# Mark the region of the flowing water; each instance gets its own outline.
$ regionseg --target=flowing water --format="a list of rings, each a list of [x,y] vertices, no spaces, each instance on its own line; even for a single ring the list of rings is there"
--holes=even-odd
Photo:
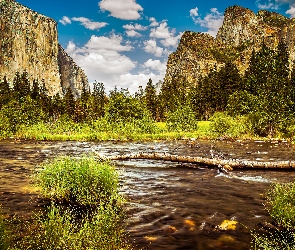
[[[249,249],[250,237],[250,230],[255,228],[259,224],[270,219],[265,209],[263,195],[272,183],[294,181],[295,172],[291,171],[251,170],[236,170],[227,175],[221,173],[215,168],[209,168],[195,164],[186,164],[149,160],[130,160],[126,161],[114,161],[120,173],[120,182],[121,192],[128,200],[127,211],[128,215],[127,228],[132,239],[139,249]],[[104,156],[109,156],[140,152],[150,153],[155,152],[179,155],[211,157],[223,159],[234,159],[266,161],[295,160],[295,148],[284,142],[240,141],[233,142],[221,141],[178,141],[156,142],[43,142],[6,140],[0,142],[0,203],[5,213],[27,216],[41,204],[33,190],[29,186],[29,176],[35,165],[47,159],[60,155],[71,155],[80,156],[94,151]],[[236,228],[222,228],[218,227],[226,220],[238,221]]]

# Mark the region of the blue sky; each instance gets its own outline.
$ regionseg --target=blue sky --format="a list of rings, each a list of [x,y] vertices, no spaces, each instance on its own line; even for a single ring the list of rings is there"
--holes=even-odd
[[[164,78],[168,56],[171,52],[175,51],[182,33],[187,30],[198,32],[206,32],[214,37],[222,23],[224,11],[228,6],[239,5],[250,9],[256,13],[260,8],[278,12],[288,17],[295,17],[295,0],[231,0],[227,1],[213,0],[208,1],[192,0],[88,0],[84,1],[70,0],[53,0],[49,1],[27,0],[16,0],[20,3],[57,21],[58,25],[59,41],[76,63],[83,68],[91,82],[97,81],[103,82],[107,91],[111,90],[116,86],[120,88],[128,88],[132,94],[141,86],[145,87],[150,77],[155,83]]]

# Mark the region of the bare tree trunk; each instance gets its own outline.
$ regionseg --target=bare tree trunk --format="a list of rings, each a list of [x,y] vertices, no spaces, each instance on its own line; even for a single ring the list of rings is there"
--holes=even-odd
[[[250,161],[236,160],[212,159],[212,158],[199,157],[181,156],[168,154],[150,153],[152,154],[142,153],[132,154],[115,156],[106,158],[102,157],[98,154],[97,155],[99,158],[109,160],[120,160],[139,159],[143,159],[158,160],[175,162],[184,163],[191,163],[208,166],[213,166],[221,168],[225,170],[240,169],[280,169],[291,170],[295,169],[295,161],[289,161],[267,162]]]

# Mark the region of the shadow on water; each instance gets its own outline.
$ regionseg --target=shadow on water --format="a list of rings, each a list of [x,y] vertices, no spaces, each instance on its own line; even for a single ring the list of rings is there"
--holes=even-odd
[[[254,228],[258,223],[271,220],[263,206],[263,194],[271,183],[293,181],[295,172],[254,170],[240,171],[236,170],[227,175],[219,173],[217,169],[202,167],[197,165],[148,160],[115,161],[120,174],[121,193],[128,199],[127,211],[128,215],[128,222],[127,229],[138,248],[149,249],[249,249],[250,236],[249,230]],[[41,205],[36,193],[29,185],[29,176],[34,166],[49,158],[59,155],[75,155],[79,156],[95,151],[104,156],[141,152],[150,152],[167,153],[190,156],[196,156],[264,161],[295,160],[294,148],[286,143],[270,142],[260,142],[190,141],[130,143],[131,142],[104,142],[100,143],[86,142],[51,142],[15,141],[9,140],[0,142],[0,203],[5,213],[12,215],[28,216]],[[234,227],[222,228],[222,223],[227,220],[239,222]]]

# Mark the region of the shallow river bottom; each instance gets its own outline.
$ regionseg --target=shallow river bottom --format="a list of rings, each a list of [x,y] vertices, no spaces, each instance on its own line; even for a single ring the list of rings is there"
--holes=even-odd
[[[139,249],[249,249],[251,237],[249,232],[262,222],[271,221],[264,207],[263,195],[272,182],[294,181],[295,172],[253,170],[241,171],[236,170],[227,175],[219,173],[217,169],[188,164],[181,164],[168,162],[148,160],[115,161],[120,174],[121,193],[128,199],[127,211],[128,215],[127,228],[131,239]],[[156,152],[192,156],[228,158],[235,158],[249,160],[270,161],[295,159],[294,148],[285,143],[247,142],[238,142],[194,141],[129,143],[107,142],[98,143],[88,142],[50,142],[16,141],[0,141],[0,202],[3,206],[4,212],[12,215],[29,216],[34,209],[41,205],[36,195],[29,185],[29,176],[34,166],[49,158],[59,155],[81,155],[95,151],[104,156],[141,152]],[[237,227],[233,230],[222,230],[219,226],[226,220],[238,221]]]

